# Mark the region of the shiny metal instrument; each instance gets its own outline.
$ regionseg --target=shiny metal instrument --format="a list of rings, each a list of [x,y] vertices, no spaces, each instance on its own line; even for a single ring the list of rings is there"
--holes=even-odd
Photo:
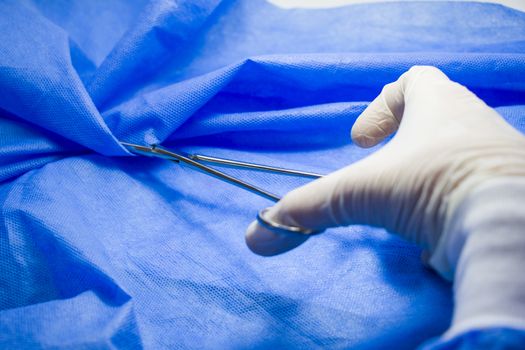
[[[277,202],[282,198],[266,190],[248,183],[202,163],[207,163],[225,167],[247,169],[290,176],[316,179],[324,176],[319,174],[270,166],[208,156],[195,154],[188,154],[181,152],[175,152],[157,145],[145,146],[130,143],[120,142],[131,153],[144,156],[162,158],[186,165],[200,172],[236,186],[274,202]],[[257,220],[262,226],[271,231],[281,234],[291,234],[312,235],[323,232],[297,226],[290,226],[278,223],[271,220],[266,216],[268,208],[265,208],[258,213]]]

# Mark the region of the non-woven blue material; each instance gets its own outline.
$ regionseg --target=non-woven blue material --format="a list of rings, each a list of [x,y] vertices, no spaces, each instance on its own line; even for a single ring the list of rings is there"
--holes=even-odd
[[[473,330],[460,335],[446,341],[430,341],[420,350],[467,350],[471,349],[484,350],[491,350],[498,349],[505,350],[522,349],[525,342],[525,331],[511,328],[507,328],[493,327],[495,328]]]
[[[521,131],[525,131],[525,13],[490,4],[455,2],[394,2],[351,6],[326,10],[283,10],[261,0],[241,1],[195,0],[179,1],[38,1],[0,1],[0,348],[134,349],[185,348],[386,348],[411,349],[447,330],[452,313],[451,286],[420,264],[420,249],[382,230],[360,226],[328,230],[290,253],[268,259],[253,254],[244,246],[244,229],[268,201],[168,161],[130,156],[117,142],[158,143],[181,150],[326,173],[362,158],[374,151],[358,149],[349,139],[351,124],[383,87],[415,64],[437,65],[453,79],[469,87]],[[305,181],[237,170],[228,172],[282,195]]]

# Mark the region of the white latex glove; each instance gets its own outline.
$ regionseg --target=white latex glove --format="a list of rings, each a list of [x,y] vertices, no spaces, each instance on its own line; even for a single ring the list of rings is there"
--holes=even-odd
[[[438,68],[418,66],[412,68],[393,83],[387,85],[356,121],[352,129],[352,139],[359,146],[370,147],[379,143],[392,133],[397,132],[391,141],[371,156],[289,193],[268,212],[268,217],[277,222],[317,229],[354,224],[365,224],[384,228],[422,246],[431,254],[430,264],[446,278],[451,278],[457,263],[447,258],[449,242],[453,240],[447,226],[455,210],[476,187],[490,180],[507,177],[525,177],[525,138],[508,124],[499,114],[463,86],[451,81]],[[254,222],[247,229],[246,242],[252,251],[261,255],[275,255],[291,249],[305,241],[307,237],[275,234]]]

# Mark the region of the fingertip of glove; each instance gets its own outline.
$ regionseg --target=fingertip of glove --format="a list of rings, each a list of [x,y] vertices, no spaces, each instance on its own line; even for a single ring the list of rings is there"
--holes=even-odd
[[[364,133],[352,129],[351,134],[351,138],[354,143],[358,146],[362,148],[369,148],[374,146],[378,143],[376,138],[368,135]]]
[[[307,236],[293,235],[282,235],[269,230],[261,226],[254,220],[249,226],[246,232],[245,239],[246,244],[253,253],[263,256],[272,256],[280,254],[292,249],[303,243],[308,238]]]

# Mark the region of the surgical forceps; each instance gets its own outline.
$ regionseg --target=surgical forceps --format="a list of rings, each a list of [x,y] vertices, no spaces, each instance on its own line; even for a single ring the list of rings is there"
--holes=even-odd
[[[187,165],[200,172],[231,184],[265,198],[275,202],[280,201],[280,197],[272,193],[208,166],[202,163],[208,163],[226,167],[241,168],[292,176],[317,179],[323,176],[315,173],[301,171],[245,162],[214,157],[195,154],[188,154],[181,152],[175,152],[157,145],[147,146],[138,145],[130,143],[121,142],[122,145],[133,154],[165,159]],[[264,227],[271,231],[282,234],[315,235],[324,231],[310,229],[298,226],[285,225],[268,219],[266,214],[269,208],[265,208],[258,212],[257,217],[257,221]]]

